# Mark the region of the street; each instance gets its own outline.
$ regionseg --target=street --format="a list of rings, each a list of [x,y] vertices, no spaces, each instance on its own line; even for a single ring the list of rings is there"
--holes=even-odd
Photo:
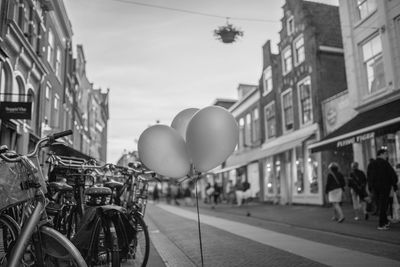
[[[264,204],[254,204],[242,207],[233,207],[226,205],[220,205],[214,209],[201,203],[200,212],[203,259],[204,266],[383,266],[400,266],[400,225],[395,223],[390,231],[376,231],[376,216],[367,221],[358,222],[352,221],[351,209],[345,208],[347,219],[342,225],[330,221],[330,208],[301,206],[282,207]],[[149,226],[150,237],[153,245],[148,266],[202,266],[196,209],[192,207],[173,206],[162,203],[156,204],[149,203],[146,213],[145,219]],[[251,216],[246,216],[249,211]]]

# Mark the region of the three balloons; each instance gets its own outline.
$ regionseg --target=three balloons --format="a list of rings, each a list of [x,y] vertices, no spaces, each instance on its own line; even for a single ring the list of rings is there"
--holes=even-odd
[[[152,126],[145,130],[141,135],[138,142],[138,151],[140,159],[146,167],[162,175],[174,178],[180,178],[186,176],[189,172],[192,163],[196,171],[205,172],[210,170],[218,166],[226,160],[233,152],[238,142],[239,136],[239,128],[235,119],[230,112],[221,107],[215,106],[210,106],[200,110],[195,108],[186,109],[178,113],[172,121],[171,127],[164,125],[158,125]]]

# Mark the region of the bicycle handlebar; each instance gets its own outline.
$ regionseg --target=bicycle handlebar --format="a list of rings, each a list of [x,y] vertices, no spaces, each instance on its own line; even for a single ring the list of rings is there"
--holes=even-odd
[[[72,134],[72,130],[68,130],[62,132],[51,134],[39,140],[34,149],[32,152],[27,154],[26,157],[31,158],[29,157],[34,157],[38,153],[40,149],[42,144],[46,142],[49,144],[53,143],[55,140],[61,137],[67,136]],[[21,155],[20,155],[15,152],[9,152],[7,146],[1,146],[0,149],[0,157],[7,162],[16,162],[21,161]],[[15,155],[16,157],[14,158],[9,157],[11,156],[6,156],[5,153],[11,153]]]

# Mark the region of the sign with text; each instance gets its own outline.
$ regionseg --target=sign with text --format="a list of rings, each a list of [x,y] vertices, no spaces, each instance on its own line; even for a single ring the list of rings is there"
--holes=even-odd
[[[31,120],[32,102],[0,102],[0,118],[3,119],[26,119]]]

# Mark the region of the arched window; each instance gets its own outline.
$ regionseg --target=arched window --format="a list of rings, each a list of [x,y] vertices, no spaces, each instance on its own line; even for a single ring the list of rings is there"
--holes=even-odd
[[[32,103],[31,114],[31,120],[27,120],[26,123],[32,127],[34,124],[35,126],[35,118],[36,120],[35,111],[35,94],[33,90],[29,88],[27,96],[27,101]]]
[[[4,63],[6,62],[0,62],[0,66],[1,70],[0,75],[0,100],[3,101],[9,100],[9,95],[5,94],[7,93],[10,93],[11,89],[11,72],[12,74],[11,70],[7,64]]]
[[[10,98],[9,99],[14,102],[23,101],[25,101],[25,95],[24,97],[25,92],[25,88],[24,83],[20,77],[16,77],[14,80],[12,90],[12,94]]]
[[[0,70],[1,68],[0,77],[0,101],[4,100],[5,98],[4,99],[4,94],[6,91],[6,83],[5,78],[6,80],[6,74],[4,68],[3,69],[2,64],[0,64]]]

